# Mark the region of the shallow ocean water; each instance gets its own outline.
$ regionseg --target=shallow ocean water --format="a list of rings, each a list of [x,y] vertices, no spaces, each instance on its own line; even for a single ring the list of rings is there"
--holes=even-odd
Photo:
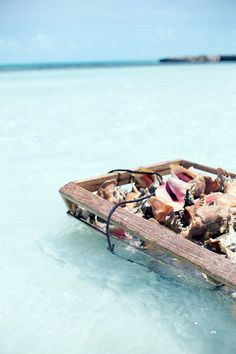
[[[235,171],[236,95],[236,65],[191,65],[109,69],[66,70],[0,73],[0,140],[1,186],[0,225],[1,229],[0,248],[0,280],[1,284],[0,301],[0,349],[2,354],[86,354],[133,353],[138,354],[171,353],[235,353],[236,308],[232,299],[219,291],[210,289],[194,280],[171,271],[167,266],[160,264],[155,267],[155,271],[117,258],[107,252],[105,240],[65,214],[66,209],[56,189],[69,181],[99,174],[115,168],[129,168],[179,157]]]

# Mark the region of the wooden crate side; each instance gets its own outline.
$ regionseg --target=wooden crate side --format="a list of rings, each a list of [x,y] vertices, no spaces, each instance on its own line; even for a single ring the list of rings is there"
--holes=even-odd
[[[236,290],[236,265],[227,259],[204,248],[199,246],[188,240],[181,237],[165,227],[159,224],[151,222],[132,214],[124,209],[119,207],[113,215],[112,222],[118,226],[122,227],[130,233],[139,237],[139,238],[152,244],[152,246],[162,250],[192,265],[209,276],[222,283]],[[73,183],[69,183],[60,189],[62,197],[96,214],[106,220],[109,213],[113,205],[109,202],[104,200],[88,191]]]
[[[92,192],[97,191],[102,183],[109,179],[117,179],[118,185],[122,185],[126,184],[130,182],[130,174],[125,172],[116,173],[106,174],[82,180],[74,181],[74,183],[83,188]],[[182,159],[178,159],[176,160],[172,160],[160,163],[143,166],[145,168],[151,169],[159,173],[163,176],[170,174],[170,169],[169,167],[171,163],[178,163],[187,168],[192,167],[198,170],[215,174],[217,173],[217,169],[204,165]],[[231,177],[236,177],[236,174],[230,173]]]
[[[201,171],[208,172],[213,174],[217,174],[217,168],[214,168],[204,165],[189,161],[185,160],[180,160],[180,164],[185,167],[187,168],[192,167]],[[236,174],[234,173],[229,172],[229,175],[232,177],[236,177]]]
[[[123,185],[129,183],[130,181],[130,174],[125,172],[119,172],[121,173],[116,173],[106,174],[87,179],[83,180],[74,181],[74,183],[83,188],[92,192],[97,191],[101,184],[107,180],[112,179],[117,179],[119,185]],[[178,163],[182,160],[179,159],[178,160],[174,160],[143,166],[145,168],[151,169],[159,173],[164,176],[169,174],[170,171],[169,166],[172,163]],[[136,169],[138,168],[134,168],[134,170]]]

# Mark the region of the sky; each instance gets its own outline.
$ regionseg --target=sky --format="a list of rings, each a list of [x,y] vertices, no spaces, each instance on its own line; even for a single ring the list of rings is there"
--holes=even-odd
[[[0,0],[0,63],[27,63],[50,62],[79,61],[130,60],[155,59],[170,56],[205,54],[236,54],[236,0],[117,0],[5,0]]]

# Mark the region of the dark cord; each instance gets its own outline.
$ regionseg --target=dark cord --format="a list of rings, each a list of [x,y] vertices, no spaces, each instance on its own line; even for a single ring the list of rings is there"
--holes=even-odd
[[[108,247],[107,247],[110,252],[114,254],[114,243],[113,245],[111,241],[110,228],[110,224],[112,216],[116,209],[121,206],[124,205],[132,203],[142,202],[143,201],[150,198],[150,197],[155,195],[155,193],[151,193],[151,194],[135,199],[126,201],[122,201],[113,206],[108,215],[106,223],[106,235],[107,239]]]
[[[158,177],[158,181],[161,186],[162,182],[163,179],[161,174],[157,172],[143,171],[139,171],[127,169],[114,169],[116,170],[112,170],[107,173],[122,172],[126,172],[132,174],[153,175],[157,176]]]

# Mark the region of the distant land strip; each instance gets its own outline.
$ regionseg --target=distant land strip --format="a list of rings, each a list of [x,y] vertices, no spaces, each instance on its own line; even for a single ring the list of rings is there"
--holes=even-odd
[[[0,72],[18,71],[39,70],[77,69],[108,68],[136,67],[149,66],[154,66],[162,64],[196,64],[211,63],[232,62],[236,62],[236,55],[201,55],[197,56],[192,56],[170,57],[163,58],[159,59],[149,60],[143,60],[121,61],[105,61],[83,62],[60,62],[38,63],[11,64],[0,64]]]
[[[175,57],[171,57],[163,58],[159,60],[159,63],[163,64],[168,63],[172,64],[185,63],[210,63],[229,62],[235,62],[236,60],[236,55],[200,55],[196,56],[187,56]]]

